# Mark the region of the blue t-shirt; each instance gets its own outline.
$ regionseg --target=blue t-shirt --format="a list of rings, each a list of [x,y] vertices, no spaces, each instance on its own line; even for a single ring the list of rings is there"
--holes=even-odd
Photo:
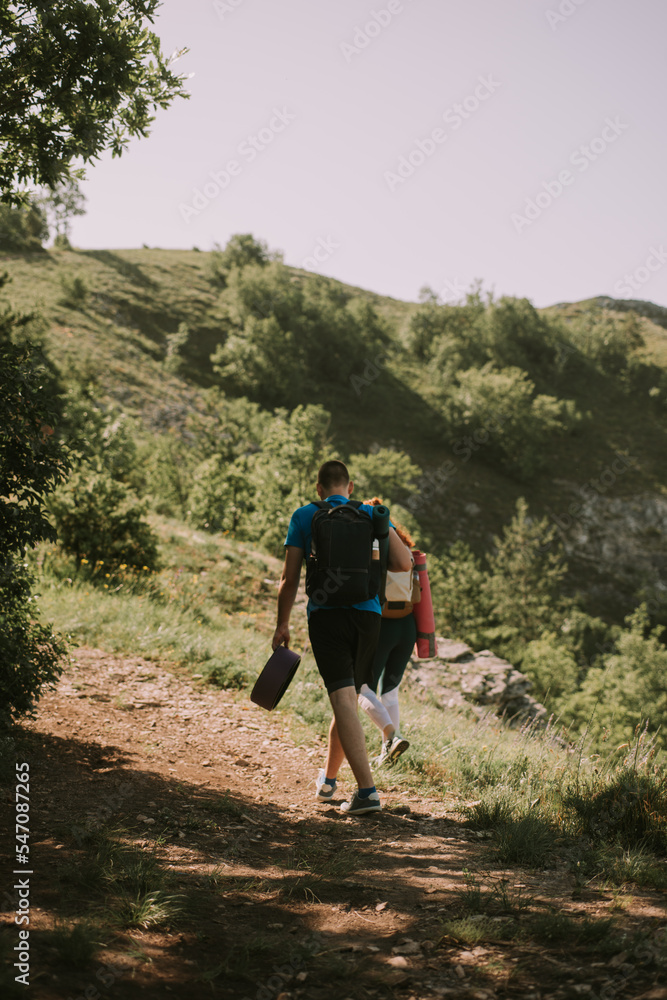
[[[313,516],[319,509],[315,503],[310,503],[297,509],[292,515],[284,545],[297,547],[303,550],[305,560],[309,559],[311,548],[311,529]],[[376,597],[350,606],[362,610],[367,610],[381,614],[380,600]],[[341,495],[333,495],[326,498],[326,501],[334,506],[347,503],[349,498]],[[309,598],[307,609],[307,615],[309,618],[312,610],[329,610],[332,606],[322,605],[313,605]],[[374,506],[366,504],[362,504],[359,509],[367,512],[372,519]]]

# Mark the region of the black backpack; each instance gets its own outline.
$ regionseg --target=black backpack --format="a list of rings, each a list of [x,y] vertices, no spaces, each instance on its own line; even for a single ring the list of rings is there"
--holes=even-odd
[[[311,551],[306,570],[306,593],[315,606],[347,606],[368,600],[378,595],[381,579],[381,564],[379,559],[373,557],[374,528],[372,519],[367,512],[359,509],[362,504],[358,501],[349,501],[345,504],[333,505],[325,501],[315,501],[319,509],[313,516],[311,530]]]

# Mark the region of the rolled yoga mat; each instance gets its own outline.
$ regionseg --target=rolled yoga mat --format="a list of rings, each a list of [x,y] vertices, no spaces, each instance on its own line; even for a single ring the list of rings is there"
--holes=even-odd
[[[435,625],[431,592],[426,563],[426,554],[418,550],[412,550],[415,562],[415,569],[418,574],[421,592],[421,600],[412,607],[417,627],[417,654],[420,659],[436,656]]]
[[[267,662],[254,685],[250,698],[254,703],[269,711],[273,710],[280,701],[292,680],[300,663],[301,657],[297,652],[282,645],[277,647]]]

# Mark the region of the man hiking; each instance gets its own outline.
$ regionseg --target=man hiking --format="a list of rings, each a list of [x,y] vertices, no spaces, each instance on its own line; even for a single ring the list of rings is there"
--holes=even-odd
[[[318,777],[316,796],[321,802],[333,799],[338,771],[346,757],[359,787],[351,799],[341,805],[341,810],[349,815],[380,811],[381,803],[374,785],[366,751],[364,733],[358,716],[357,697],[360,687],[369,680],[380,629],[381,607],[377,594],[346,604],[336,603],[354,575],[363,571],[354,569],[349,571],[331,570],[323,586],[310,593],[307,610],[310,644],[333,708],[333,717],[330,729],[326,765]],[[341,506],[350,503],[349,522],[356,521],[354,537],[362,539],[369,529],[364,517],[370,518],[372,531],[373,506],[350,502],[354,485],[343,462],[332,460],[324,463],[319,470],[316,490],[322,504],[311,503],[299,508],[292,514],[285,543],[285,561],[279,587],[277,624],[272,643],[274,649],[281,645],[290,646],[290,615],[298,590],[303,560],[310,560],[313,535],[313,518],[324,508],[320,521]],[[409,552],[390,525],[388,543],[387,568],[392,571],[408,571],[411,565]],[[319,521],[315,531],[321,531]]]

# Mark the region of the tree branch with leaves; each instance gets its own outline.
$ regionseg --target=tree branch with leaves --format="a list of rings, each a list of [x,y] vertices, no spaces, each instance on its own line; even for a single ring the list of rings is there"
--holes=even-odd
[[[174,74],[172,64],[188,50],[183,49],[166,58],[156,34],[150,29],[161,0],[58,0],[29,0],[17,3],[0,0],[0,201],[19,205],[26,197],[25,185],[45,185],[52,189],[67,177],[83,178],[83,167],[74,167],[75,161],[91,162],[109,148],[114,156],[121,156],[132,138],[147,136],[157,108],[167,108],[175,97],[190,97],[184,89],[185,77]]]

